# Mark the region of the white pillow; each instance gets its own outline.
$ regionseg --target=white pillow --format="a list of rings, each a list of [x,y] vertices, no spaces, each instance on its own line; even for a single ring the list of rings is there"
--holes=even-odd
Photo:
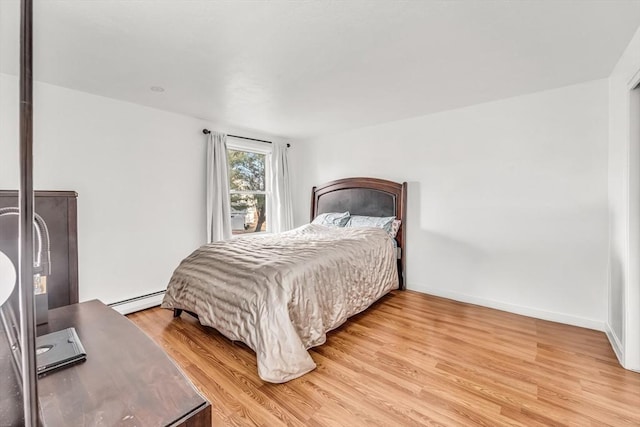
[[[401,225],[401,220],[396,219],[394,220],[393,221],[390,230],[388,230],[388,234],[393,238],[395,239],[395,236],[396,238],[398,232]]]
[[[345,227],[349,221],[350,217],[349,211],[341,213],[324,213],[317,216],[312,222],[312,224],[322,225],[336,227]]]
[[[394,239],[400,227],[401,221],[397,220],[395,216],[387,217],[382,217],[362,216],[354,215],[350,217],[347,226],[356,228],[363,227],[369,227],[382,228]]]

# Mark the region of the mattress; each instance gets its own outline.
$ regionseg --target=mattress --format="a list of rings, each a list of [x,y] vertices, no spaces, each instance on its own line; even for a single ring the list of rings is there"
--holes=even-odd
[[[382,229],[366,228],[332,228],[312,223],[284,233],[255,235],[231,239],[202,246],[181,262],[171,278],[162,304],[163,308],[188,310],[198,315],[201,324],[215,328],[231,340],[241,341],[255,351],[257,358],[258,374],[264,381],[280,383],[296,378],[314,369],[315,365],[307,350],[325,342],[327,332],[345,322],[347,318],[367,308],[375,301],[399,285],[396,256],[393,240]]]

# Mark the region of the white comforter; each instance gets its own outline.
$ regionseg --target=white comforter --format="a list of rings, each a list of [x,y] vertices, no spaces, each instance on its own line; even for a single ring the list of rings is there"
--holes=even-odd
[[[197,314],[201,323],[215,328],[231,340],[242,341],[256,352],[259,376],[266,381],[280,383],[296,378],[314,369],[315,364],[306,349],[325,343],[326,332],[339,326],[349,317],[363,310],[389,291],[398,287],[397,264],[392,240],[382,229],[364,228],[333,228],[310,224],[284,233],[235,238],[202,246],[180,263],[171,279],[162,304],[164,308],[189,310]]]

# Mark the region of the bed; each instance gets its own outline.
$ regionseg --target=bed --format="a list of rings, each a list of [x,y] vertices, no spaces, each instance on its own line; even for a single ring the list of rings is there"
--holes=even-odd
[[[385,230],[379,228],[329,227],[312,223],[283,233],[255,235],[204,245],[183,260],[173,274],[164,297],[162,307],[174,310],[176,318],[184,310],[196,316],[203,325],[213,327],[231,340],[243,342],[256,352],[259,376],[267,382],[280,383],[294,379],[314,369],[315,365],[307,350],[325,342],[327,332],[341,325],[351,316],[364,310],[389,291],[404,287],[404,263],[406,183],[402,184],[373,178],[346,178],[312,188],[311,219],[325,213],[349,211],[352,216],[394,217],[401,221],[394,242]]]

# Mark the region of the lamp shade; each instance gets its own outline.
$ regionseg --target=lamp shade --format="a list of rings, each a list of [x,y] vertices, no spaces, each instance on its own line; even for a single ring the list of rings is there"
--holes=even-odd
[[[14,266],[12,262],[8,256],[0,250],[0,306],[2,306],[9,298],[13,291],[16,281],[16,271]]]

